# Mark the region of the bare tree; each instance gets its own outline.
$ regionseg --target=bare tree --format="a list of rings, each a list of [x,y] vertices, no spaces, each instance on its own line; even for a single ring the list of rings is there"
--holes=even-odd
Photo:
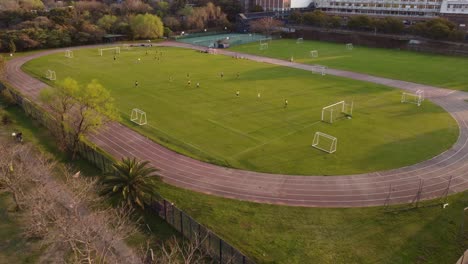
[[[263,34],[267,36],[271,36],[272,33],[279,32],[281,27],[285,24],[281,21],[270,17],[265,17],[267,18],[263,18],[250,22],[250,30],[254,32],[258,32]]]

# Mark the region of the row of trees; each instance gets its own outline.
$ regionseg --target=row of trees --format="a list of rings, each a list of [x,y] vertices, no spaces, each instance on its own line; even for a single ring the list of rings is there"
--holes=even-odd
[[[345,28],[353,30],[378,32],[383,33],[397,34],[408,33],[439,40],[455,40],[453,41],[463,40],[465,35],[463,31],[457,30],[455,24],[443,18],[439,18],[431,19],[425,22],[420,22],[410,26],[406,27],[401,19],[392,17],[378,18],[374,18],[364,15],[352,16],[346,19],[336,16],[330,16],[319,10],[304,13],[292,12],[289,18],[291,22],[295,23],[328,28]]]
[[[199,5],[195,6],[187,5],[187,0],[178,0],[169,2],[148,0],[125,0],[121,2],[109,1],[77,1],[73,2],[30,0],[5,0],[0,2],[0,51],[12,52],[38,48],[44,48],[97,43],[102,42],[105,33],[121,34],[134,39],[151,39],[169,35],[173,31],[179,31],[191,29],[201,30],[206,28],[230,26],[228,18],[234,19],[233,13],[239,10],[238,1],[217,0],[213,1],[223,5],[219,6],[207,1],[196,1]],[[231,13],[227,14],[222,9],[224,8]]]

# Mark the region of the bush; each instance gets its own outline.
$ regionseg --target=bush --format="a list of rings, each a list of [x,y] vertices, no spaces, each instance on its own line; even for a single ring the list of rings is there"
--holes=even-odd
[[[7,125],[12,123],[12,120],[9,114],[5,112],[0,112],[1,117],[1,121],[2,125]]]
[[[15,104],[16,102],[11,92],[7,89],[4,89],[0,91],[0,95],[2,100],[7,107]]]

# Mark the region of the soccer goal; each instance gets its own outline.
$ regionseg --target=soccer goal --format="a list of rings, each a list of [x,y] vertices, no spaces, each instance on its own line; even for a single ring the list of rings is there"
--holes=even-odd
[[[267,50],[269,46],[270,45],[266,42],[264,43],[260,43],[259,49],[262,50]]]
[[[69,58],[73,58],[74,56],[73,51],[69,50],[66,50],[65,53],[65,57]]]
[[[114,50],[114,54],[120,54],[120,47],[114,47],[110,48],[106,48],[98,49],[100,57],[101,56],[103,56],[103,51],[112,50]]]
[[[325,122],[332,123],[338,119],[343,117],[350,118],[352,117],[353,107],[353,102],[349,103],[346,103],[345,101],[342,101],[338,102],[322,108],[321,119],[321,121]]]
[[[146,112],[143,111],[139,109],[135,108],[133,108],[131,114],[131,121],[139,125],[143,125],[147,124]]]
[[[304,40],[303,38],[299,38],[296,40],[296,44],[302,44]]]
[[[317,58],[318,56],[318,51],[317,50],[314,50],[310,51],[310,56],[313,58]]]
[[[336,152],[337,146],[337,138],[327,134],[320,132],[316,132],[313,140],[312,147],[313,147],[328,153],[332,153]]]
[[[353,44],[351,43],[347,43],[346,45],[346,49],[349,50],[353,50]]]
[[[56,72],[52,70],[47,70],[46,75],[46,79],[50,80],[54,80],[52,81],[56,80]]]
[[[315,65],[315,66],[317,70],[317,72],[319,72],[322,76],[326,75],[326,73],[327,67],[322,65]]]
[[[410,93],[404,92],[402,93],[401,102],[404,103],[410,103],[415,104],[418,106],[420,106],[422,102],[423,100],[424,102],[424,92],[421,90],[417,90],[416,93]]]

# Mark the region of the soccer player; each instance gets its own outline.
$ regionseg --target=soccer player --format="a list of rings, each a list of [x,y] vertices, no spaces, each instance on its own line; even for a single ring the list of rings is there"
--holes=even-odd
[[[135,88],[138,87],[139,84],[137,80],[135,82]]]
[[[238,79],[240,77],[240,73],[238,72],[237,71],[236,78]]]
[[[260,100],[261,95],[259,92],[257,95],[258,100],[259,98]]]
[[[224,73],[222,71],[220,74],[221,79],[222,78],[224,77]]]
[[[288,106],[288,101],[289,100],[285,99],[284,104],[284,108],[287,108]]]
[[[197,87],[198,89],[200,87],[200,83],[198,81],[196,85]]]
[[[240,93],[240,91],[236,91],[236,96],[239,97]]]
[[[191,86],[191,80],[188,80],[187,85],[187,86]]]

